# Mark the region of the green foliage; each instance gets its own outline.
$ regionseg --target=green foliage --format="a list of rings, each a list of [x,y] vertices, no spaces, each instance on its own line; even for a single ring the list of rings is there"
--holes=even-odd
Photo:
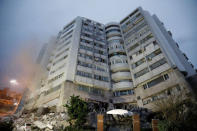
[[[79,96],[74,96],[74,95],[70,97],[70,99],[67,104],[64,105],[67,109],[68,114],[69,118],[68,122],[70,123],[70,127],[67,128],[70,130],[69,128],[73,128],[74,131],[74,128],[79,129],[83,127],[86,121],[86,117],[88,113],[88,106],[86,102],[79,98]]]
[[[184,100],[181,102],[173,104],[175,105],[170,106],[167,108],[163,109],[160,115],[162,116],[162,119],[159,123],[159,131],[178,131],[193,130],[197,130],[197,123],[196,125],[197,117],[197,104],[196,102],[191,100],[192,99],[186,99],[188,100]]]
[[[168,121],[164,120],[163,121],[159,121],[158,125],[159,131],[168,131],[168,130],[170,127],[170,125]]]
[[[156,114],[156,118],[160,120],[159,125],[159,127],[160,131],[190,131],[197,130],[197,123],[196,125],[197,117],[197,103],[195,99],[193,99],[192,94],[187,90],[183,88],[183,89],[178,92],[171,92],[170,96],[165,97],[162,99],[158,100],[155,104],[155,108],[157,112]]]

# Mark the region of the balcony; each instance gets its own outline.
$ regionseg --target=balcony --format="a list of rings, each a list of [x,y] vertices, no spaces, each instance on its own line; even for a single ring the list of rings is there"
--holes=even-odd
[[[113,29],[120,29],[119,24],[120,23],[115,22],[111,22],[105,25],[105,30],[107,31]]]
[[[120,36],[114,36],[109,38],[108,37],[107,41],[118,39],[122,40],[122,37]]]
[[[130,72],[115,72],[117,73],[113,73],[112,76],[112,80],[116,81],[121,80],[127,80],[132,79],[131,74]]]
[[[108,33],[107,32],[107,36],[106,34],[107,38],[115,36],[118,36],[122,34],[118,31],[112,31]]]
[[[110,56],[110,61],[114,61],[112,60],[117,59],[127,60],[127,56],[125,55],[116,55],[111,57]]]
[[[108,28],[108,26],[119,26],[119,23],[117,22],[110,22],[106,24],[105,27],[106,28]]]
[[[111,67],[110,67],[113,72],[120,71],[129,71],[129,67],[128,63],[119,63],[111,65]]]
[[[117,90],[128,89],[133,89],[133,83],[131,82],[125,81],[121,81],[123,82],[120,82],[113,84],[113,90]]]
[[[122,48],[117,48],[109,50],[109,54],[116,53],[117,52],[121,52],[125,53],[125,50]]]

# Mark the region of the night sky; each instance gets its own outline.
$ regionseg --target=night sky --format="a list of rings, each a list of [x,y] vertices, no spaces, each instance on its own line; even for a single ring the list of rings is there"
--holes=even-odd
[[[27,48],[31,50],[31,54],[33,58],[35,58],[42,44],[47,42],[51,37],[56,35],[63,27],[65,25],[76,17],[81,16],[86,17],[105,24],[109,22],[114,21],[118,22],[125,17],[135,9],[140,6],[144,9],[149,11],[152,14],[156,14],[164,24],[167,29],[171,30],[173,37],[178,43],[181,50],[185,53],[196,68],[197,66],[197,0],[0,0],[0,71],[0,86],[3,86],[8,80],[17,76],[17,73],[21,73],[20,72],[17,67],[14,63],[16,55],[18,55],[21,50]]]

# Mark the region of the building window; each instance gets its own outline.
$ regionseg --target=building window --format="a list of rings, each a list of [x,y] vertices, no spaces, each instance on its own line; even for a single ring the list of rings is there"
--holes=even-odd
[[[155,101],[166,98],[171,95],[174,89],[178,89],[176,88],[180,86],[178,85],[174,87],[163,91],[158,94],[147,98],[143,100],[144,105],[148,104]]]
[[[144,90],[145,89],[150,88],[168,79],[169,79],[169,78],[168,74],[164,74],[164,75],[157,78],[143,85]]]
[[[67,42],[61,46],[59,47],[58,47],[57,51],[58,51],[70,44],[71,41],[69,41]]]
[[[49,91],[44,92],[44,94],[45,96],[60,89],[61,87],[61,85],[59,85],[55,87],[48,90]]]
[[[101,89],[96,88],[82,85],[78,85],[78,90],[83,91],[89,93],[103,95],[104,93],[105,92]]]
[[[89,87],[81,85],[79,85],[78,87],[78,91],[79,90],[86,92],[89,92]]]
[[[97,94],[103,94],[103,90],[95,88],[90,88],[90,93]]]
[[[148,86],[149,85],[145,84],[143,86],[144,89],[148,88]]]
[[[55,57],[56,59],[58,57],[69,50],[69,48],[66,48],[66,49],[57,54]]]
[[[96,66],[96,70],[104,72],[106,72],[106,69],[102,68],[103,67]]]
[[[64,64],[60,66],[56,69],[50,72],[50,74],[52,74],[61,69],[65,67],[66,64]]]
[[[61,61],[67,58],[67,55],[64,56],[53,63],[53,65],[55,65]]]
[[[129,52],[133,50],[139,46],[139,43],[137,43],[135,44],[129,48],[128,49],[127,51]]]
[[[156,40],[154,42],[153,40],[153,45],[156,46],[158,44]]]
[[[162,53],[160,49],[157,49],[157,50],[146,56],[146,59],[149,61],[153,60],[151,59],[158,55]]]
[[[79,61],[78,60],[78,65],[85,67],[92,68],[93,66],[93,65],[85,62]]]
[[[107,53],[103,51],[98,49],[94,49],[91,47],[86,46],[82,45],[80,45],[80,49],[84,49],[98,54],[103,55],[107,55]]]
[[[130,57],[130,61],[131,60],[134,58],[132,56],[128,56]]]
[[[48,81],[48,83],[50,83],[60,78],[65,74],[63,73],[59,74],[61,75],[56,76]]]
[[[149,72],[149,70],[150,69],[146,68],[140,71],[135,74],[134,75],[135,78],[137,78]]]
[[[133,64],[132,65],[132,69],[133,69],[139,66],[145,62],[145,58],[143,58],[141,59],[135,63]]]
[[[75,23],[75,21],[72,22],[65,27],[64,28],[62,33],[64,33],[71,29],[74,25]]]
[[[61,37],[61,39],[65,38],[73,32],[73,30],[70,31]]]
[[[169,79],[169,78],[168,74],[165,74],[164,77],[165,80]]]
[[[92,35],[86,33],[82,33],[81,35],[89,38],[92,38]]]
[[[164,59],[166,58],[164,58],[160,60],[151,65],[150,64],[150,69],[153,70],[160,66],[165,64],[166,63],[168,62]],[[165,77],[165,76],[164,75],[164,77]]]
[[[115,97],[116,96],[117,97],[118,96],[131,95],[135,94],[134,93],[134,91],[132,90],[125,90],[121,91],[117,91],[113,93]]]
[[[92,78],[92,74],[90,73],[85,72],[81,71],[77,71],[77,75],[85,77]]]
[[[97,75],[95,73],[94,78],[94,79],[107,82],[109,81],[108,78],[108,77]]]
[[[86,44],[90,44],[92,43],[88,40],[82,39],[81,37],[81,42],[88,43]]]
[[[107,63],[108,62],[104,59],[99,57],[94,57],[94,60],[97,62]]]
[[[78,60],[78,65],[85,67],[86,67],[100,71],[105,72],[107,70],[102,67],[96,66],[96,65],[84,62]]]
[[[79,52],[78,56],[88,59],[93,60],[93,56],[86,54],[85,54]]]
[[[123,33],[127,35],[124,36],[125,39],[128,39],[130,36],[146,26],[147,24],[145,21],[141,21],[140,24],[138,24],[138,26],[133,27],[133,29],[131,30],[130,29],[123,29]],[[128,31],[129,31],[129,32]],[[128,33],[127,32],[128,32]]]
[[[168,96],[171,95],[171,90],[169,90],[171,89],[167,90],[167,94]]]
[[[151,34],[147,35],[145,38],[140,41],[141,44],[145,43],[147,41],[152,38],[153,38],[152,32]]]
[[[126,53],[122,52],[115,52],[111,54],[108,56],[110,57],[118,55],[126,55]]]
[[[150,82],[147,83],[147,84],[149,88],[158,84],[164,81],[163,76],[159,77],[155,79]]]
[[[71,35],[70,35],[64,39],[60,44],[62,44],[68,40],[73,36]]]

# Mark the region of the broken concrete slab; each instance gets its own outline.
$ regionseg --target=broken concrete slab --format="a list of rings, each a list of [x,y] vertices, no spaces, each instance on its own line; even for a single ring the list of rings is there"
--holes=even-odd
[[[47,127],[46,124],[45,124],[40,121],[36,121],[32,123],[34,124],[34,125],[41,129],[43,129]]]

